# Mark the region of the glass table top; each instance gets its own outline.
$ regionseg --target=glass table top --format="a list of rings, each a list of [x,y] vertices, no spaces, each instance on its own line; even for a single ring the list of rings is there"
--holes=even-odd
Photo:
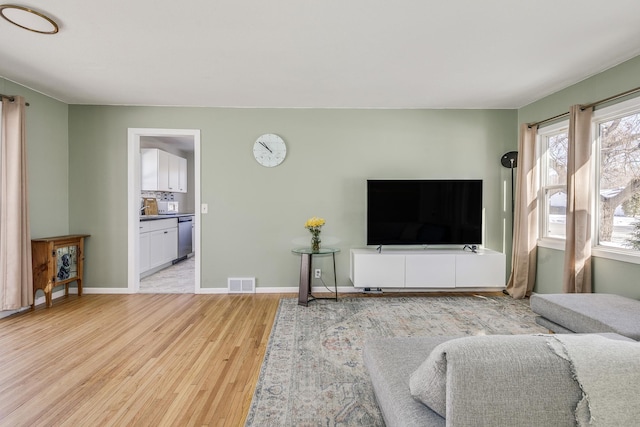
[[[298,254],[304,254],[323,255],[332,254],[340,251],[340,249],[334,248],[328,248],[322,247],[316,252],[312,251],[312,249],[308,247],[306,248],[300,248],[292,249],[292,252]]]

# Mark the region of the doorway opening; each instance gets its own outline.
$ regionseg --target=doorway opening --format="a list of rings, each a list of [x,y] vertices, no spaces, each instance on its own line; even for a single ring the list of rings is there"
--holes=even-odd
[[[200,262],[201,258],[200,227],[200,130],[182,129],[128,128],[128,203],[127,207],[128,223],[128,293],[146,292],[161,293],[200,293]],[[162,151],[164,156],[175,157],[186,165],[186,187],[176,190],[142,188],[141,150]],[[157,250],[157,245],[149,245],[147,229],[151,229],[156,232],[155,228],[172,227],[176,222],[176,229],[168,228],[169,235],[174,234],[173,238],[176,245],[180,244],[180,251],[184,251],[183,239],[177,241],[177,224],[179,219],[181,226],[188,219],[193,219],[192,253],[187,256],[176,257],[169,255],[171,259],[162,261],[162,265],[152,267],[145,262],[146,250]],[[162,206],[179,206],[177,212],[161,212],[169,215],[161,215],[156,211],[158,203]],[[171,288],[172,278],[182,278],[180,283],[174,279],[175,287]],[[191,278],[187,284],[184,280],[186,271]],[[172,241],[165,240],[165,247]],[[141,278],[145,283],[141,290]],[[158,281],[153,284],[154,275]]]

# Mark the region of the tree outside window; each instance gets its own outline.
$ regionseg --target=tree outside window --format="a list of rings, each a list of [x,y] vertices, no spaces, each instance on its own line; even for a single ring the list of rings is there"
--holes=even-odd
[[[597,127],[599,139],[599,173],[598,230],[599,244],[607,246],[640,250],[640,113],[632,114],[598,123]]]

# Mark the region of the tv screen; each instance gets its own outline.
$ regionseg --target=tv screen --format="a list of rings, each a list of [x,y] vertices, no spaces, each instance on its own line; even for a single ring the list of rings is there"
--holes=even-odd
[[[367,180],[367,245],[428,245],[481,244],[482,236],[482,180]]]

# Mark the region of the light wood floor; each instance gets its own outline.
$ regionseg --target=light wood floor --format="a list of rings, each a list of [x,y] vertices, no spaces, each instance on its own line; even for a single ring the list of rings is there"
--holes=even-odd
[[[97,295],[71,296],[55,300],[52,309],[42,307],[0,320],[0,426],[128,426],[135,425],[172,426],[243,426],[252,397],[279,300],[283,295],[205,295],[139,294],[135,295]]]

